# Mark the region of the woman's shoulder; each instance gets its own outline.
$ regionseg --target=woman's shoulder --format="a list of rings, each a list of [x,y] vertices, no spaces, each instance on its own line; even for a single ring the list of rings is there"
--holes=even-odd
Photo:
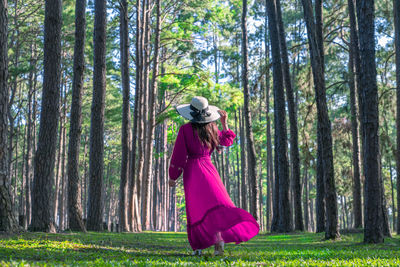
[[[192,127],[190,122],[189,122],[187,123],[186,123],[180,126],[182,128],[191,128]]]
[[[191,126],[190,121],[189,123],[181,124],[183,125],[179,126],[179,131],[180,131],[184,132],[182,133],[187,132],[188,129],[191,129]]]

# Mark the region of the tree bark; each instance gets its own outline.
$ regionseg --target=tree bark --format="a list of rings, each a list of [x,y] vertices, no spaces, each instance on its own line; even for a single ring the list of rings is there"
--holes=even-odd
[[[304,213],[305,227],[305,231],[309,232],[310,230],[310,222],[309,201],[309,190],[308,171],[308,166],[306,163],[304,166],[304,182],[305,192],[303,208],[304,208]]]
[[[396,213],[395,206],[394,189],[393,177],[392,164],[392,158],[389,157],[388,162],[389,160],[389,172],[390,176],[391,192],[391,197],[392,203],[391,207],[392,211],[392,220],[393,232],[396,231]],[[389,150],[388,153],[390,153]]]
[[[235,138],[236,148],[237,146],[236,153],[236,175],[237,183],[236,181],[237,194],[236,192],[237,200],[236,205],[239,207],[241,207],[241,195],[240,180],[239,161],[239,145],[238,138]],[[238,125],[237,127],[238,122],[237,113],[235,109],[235,133],[238,133]]]
[[[7,169],[8,169],[7,144],[7,136],[8,132],[7,129],[8,101],[9,101],[7,80],[8,78],[8,50],[7,46],[8,16],[7,12],[8,10],[7,0],[0,0],[0,112],[0,179],[0,231],[13,232],[19,230],[18,224],[14,214],[11,200],[10,183],[9,175]]]
[[[53,189],[54,181],[54,168],[56,148],[57,130],[59,115],[59,110],[61,59],[61,36],[62,14],[62,5],[61,0],[45,0],[45,7],[44,40],[44,68],[43,81],[42,102],[40,120],[39,137],[37,150],[35,156],[35,165],[32,198],[32,221],[29,230],[38,231],[55,232],[55,228],[53,218],[53,205],[54,193]]]
[[[394,17],[395,39],[395,52],[396,60],[395,58],[396,66],[396,86],[397,104],[396,108],[397,112],[396,122],[397,138],[397,154],[396,161],[397,173],[400,173],[400,0],[393,0],[394,12]],[[399,236],[400,232],[400,182],[397,182],[397,233]]]
[[[354,0],[348,0],[349,13],[350,21],[350,41],[349,64],[349,77],[350,99],[351,116],[352,130],[352,141],[353,153],[352,157],[353,169],[353,202],[354,224],[354,228],[361,228],[362,226],[361,187],[360,159],[359,140],[358,113],[356,86],[355,72],[359,76],[355,68],[356,65],[355,58],[359,57],[358,48],[358,36],[356,30],[356,20],[354,10]]]
[[[324,177],[322,159],[322,150],[321,139],[319,131],[317,133],[317,148],[316,181],[316,231],[317,233],[324,232],[325,230],[325,223],[326,219],[325,210],[325,198]]]
[[[383,220],[380,178],[379,149],[379,140],[378,131],[379,125],[378,94],[376,76],[375,50],[374,17],[374,1],[359,0],[357,3],[357,16],[359,31],[361,66],[361,75],[362,101],[361,105],[362,113],[363,150],[363,161],[365,178],[364,191],[364,242],[369,243],[382,243],[384,239],[383,236]]]
[[[248,210],[247,193],[248,192],[247,187],[248,174],[246,157],[246,145],[244,127],[244,119],[242,115],[240,114],[244,112],[241,112],[239,108],[239,118],[240,138],[241,162],[241,208],[247,210]]]
[[[104,146],[104,113],[105,103],[106,81],[106,60],[105,56],[106,52],[106,0],[95,0],[95,8],[94,33],[93,37],[94,49],[93,94],[91,112],[90,144],[89,163],[89,185],[88,208],[87,229],[95,231],[103,231],[103,211],[104,207],[103,198],[103,190],[104,164],[103,160]]]
[[[292,166],[292,175],[294,194],[294,209],[295,221],[294,230],[300,231],[304,231],[303,217],[302,214],[301,198],[300,169],[300,161],[298,143],[298,132],[297,119],[296,104],[294,100],[294,96],[289,67],[288,53],[286,44],[285,31],[283,23],[280,0],[276,0],[277,19],[279,32],[279,39],[280,43],[284,82],[286,89],[286,93],[288,104],[290,127],[290,154]]]
[[[31,182],[33,174],[32,170],[33,148],[33,113],[34,89],[35,91],[34,84],[34,74],[36,63],[36,59],[34,58],[34,54],[33,45],[31,45],[31,50],[30,67],[31,69],[29,75],[29,82],[28,103],[27,126],[27,133],[25,161],[25,175],[26,179],[25,188],[25,212],[24,221],[23,225],[26,230],[30,222],[31,202]]]
[[[159,54],[161,23],[161,0],[156,0],[156,22],[155,37],[153,61],[153,71],[152,78],[149,90],[149,107],[148,105],[149,114],[147,131],[147,135],[145,139],[146,145],[146,149],[147,161],[145,161],[144,180],[144,184],[145,188],[143,196],[144,204],[144,210],[143,212],[144,216],[144,220],[142,223],[146,230],[150,230],[150,186],[152,166],[153,154],[153,145],[155,126],[155,116],[157,89],[158,85],[157,83],[159,63]]]
[[[267,197],[266,202],[267,200],[266,207],[266,224],[267,232],[271,227],[271,220],[273,216],[273,207],[272,203],[273,195],[272,193],[274,172],[273,169],[272,146],[271,135],[270,105],[270,71],[268,70],[265,76],[266,91],[265,95],[266,99],[266,112],[267,126],[266,128],[267,146]],[[268,21],[267,8],[265,11],[265,52],[266,61],[265,63],[267,67],[270,63],[270,39],[268,35]]]
[[[56,165],[55,186],[55,195],[53,209],[54,222],[57,224],[59,212],[58,213],[59,199],[59,189],[61,173],[61,155],[63,146],[64,138],[63,140],[64,135],[62,134],[63,132],[63,121],[61,118],[59,121],[58,141],[57,158]],[[61,105],[61,99],[60,101],[60,107]]]
[[[130,89],[129,66],[129,53],[128,18],[128,5],[126,0],[121,0],[120,5],[120,50],[121,72],[123,95],[122,127],[121,139],[122,151],[119,197],[119,231],[122,232],[129,231],[127,196],[128,194],[128,184],[130,156],[130,145],[131,141],[130,132]]]
[[[245,120],[246,138],[248,151],[247,156],[248,169],[249,175],[248,174],[250,185],[250,212],[256,220],[258,220],[257,207],[258,190],[257,183],[256,170],[257,166],[256,155],[253,138],[252,125],[250,107],[250,94],[248,82],[248,55],[247,24],[247,0],[242,0],[243,6],[241,22],[242,32],[242,56],[243,60],[242,67],[242,83],[244,95],[244,114]]]
[[[334,176],[331,127],[326,100],[326,91],[324,73],[324,55],[323,44],[322,21],[322,1],[317,0],[315,4],[315,23],[312,8],[312,4],[310,0],[302,0],[309,44],[311,58],[311,62],[315,87],[315,94],[317,106],[318,123],[319,141],[318,145],[321,145],[321,151],[324,182],[326,215],[325,236],[326,239],[334,239],[339,238],[337,202],[336,190]]]
[[[145,100],[144,99],[145,90],[144,83],[144,62],[145,62],[143,53],[145,40],[144,36],[145,22],[145,12],[146,8],[143,3],[140,16],[141,23],[139,32],[139,36],[137,36],[138,43],[138,47],[137,54],[138,60],[136,68],[137,68],[136,72],[139,72],[137,83],[138,105],[137,126],[138,132],[137,137],[138,135],[138,156],[137,154],[138,163],[136,171],[136,191],[137,207],[136,211],[138,212],[138,223],[137,230],[140,231],[142,230],[142,185],[144,158],[144,135],[145,137],[144,128],[144,123],[143,116],[145,116],[144,107]]]
[[[68,175],[68,211],[69,229],[76,231],[81,231],[85,232],[86,228],[82,219],[82,209],[81,200],[79,197],[81,193],[79,172],[79,156],[82,126],[82,104],[83,84],[85,65],[84,59],[85,37],[86,20],[85,16],[86,8],[86,0],[77,0],[75,4],[75,35],[74,58],[74,68],[72,90],[72,99],[70,117],[70,128],[69,135],[67,171]]]
[[[133,117],[132,138],[131,162],[130,166],[131,166],[130,174],[129,179],[130,177],[129,198],[129,203],[128,222],[131,223],[131,231],[139,231],[140,223],[140,216],[138,216],[139,212],[135,207],[137,208],[138,196],[138,188],[139,178],[136,174],[138,169],[136,165],[136,156],[137,145],[140,139],[135,137],[140,136],[140,127],[138,130],[138,118],[140,110],[139,106],[140,104],[141,76],[141,54],[140,50],[141,48],[140,43],[141,13],[141,1],[136,1],[136,39],[135,46],[136,52],[135,56],[136,76],[135,78],[136,82]]]
[[[66,201],[65,202],[66,181],[65,168],[66,148],[66,97],[67,99],[66,92],[66,87],[65,80],[64,78],[63,87],[63,93],[61,97],[62,101],[62,115],[60,120],[62,139],[63,140],[61,150],[60,152],[61,156],[61,167],[60,171],[61,175],[61,181],[59,193],[59,222],[58,227],[61,231],[65,229],[65,216],[66,218],[65,206],[64,208]]]
[[[277,21],[276,6],[274,1],[267,1],[268,19],[269,30],[271,39],[271,48],[273,63],[273,78],[274,100],[274,113],[275,135],[275,163],[276,168],[275,175],[275,188],[279,185],[278,202],[278,208],[274,210],[274,216],[278,218],[273,220],[273,224],[271,228],[271,232],[289,232],[293,230],[292,223],[292,216],[289,199],[289,169],[287,155],[287,134],[286,125],[285,102],[285,97],[283,83],[283,76],[280,52],[281,54]]]

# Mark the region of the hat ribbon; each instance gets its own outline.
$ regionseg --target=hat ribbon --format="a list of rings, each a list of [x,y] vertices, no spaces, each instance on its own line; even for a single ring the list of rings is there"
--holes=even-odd
[[[193,120],[197,121],[201,121],[205,120],[205,117],[209,117],[211,114],[212,113],[208,112],[208,107],[205,108],[201,110],[198,109],[192,105],[190,105],[190,109],[192,110],[190,113],[190,114],[193,118]]]

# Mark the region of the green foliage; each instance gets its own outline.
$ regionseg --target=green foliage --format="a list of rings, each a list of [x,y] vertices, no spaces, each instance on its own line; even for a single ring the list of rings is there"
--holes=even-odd
[[[231,244],[225,244],[225,257],[212,257],[213,247],[203,250],[203,256],[191,256],[191,250],[185,233],[146,232],[142,233],[90,233],[86,234],[78,233],[53,234],[35,233],[27,233],[11,237],[4,235],[0,241],[0,266],[24,266],[28,265],[41,266],[157,266],[252,266],[260,265],[275,266],[398,266],[400,262],[399,237],[385,239],[385,244],[373,245],[361,244],[362,238],[360,234],[343,235],[340,241],[322,241],[323,234],[299,233],[288,235],[278,235],[260,234],[248,242],[237,245]]]

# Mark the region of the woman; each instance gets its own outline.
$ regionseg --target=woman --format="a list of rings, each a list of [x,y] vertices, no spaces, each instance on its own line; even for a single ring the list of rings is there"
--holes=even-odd
[[[242,209],[235,207],[226,190],[216,169],[211,161],[210,155],[214,149],[219,151],[221,146],[231,146],[236,134],[227,127],[227,113],[214,106],[208,105],[207,99],[203,97],[194,97],[190,103],[177,106],[177,112],[191,122],[181,126],[174,146],[169,168],[169,186],[175,186],[177,178],[183,173],[183,178],[186,207],[188,240],[193,250],[193,255],[201,255],[201,250],[209,247],[215,244],[215,250],[214,255],[223,255],[224,243],[234,242],[238,244],[248,240],[259,233],[259,225],[250,213]],[[220,132],[215,122],[219,118],[224,129]]]

